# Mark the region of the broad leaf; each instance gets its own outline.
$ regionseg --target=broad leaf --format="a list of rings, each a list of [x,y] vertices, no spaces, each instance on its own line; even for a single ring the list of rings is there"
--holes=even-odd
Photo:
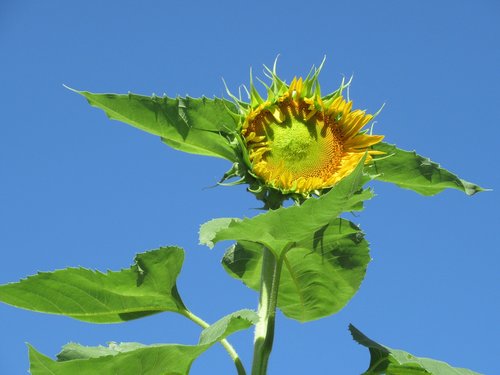
[[[321,318],[337,312],[346,305],[358,290],[363,279],[370,259],[368,245],[361,231],[353,224],[346,220],[338,219],[331,224],[326,226],[313,237],[299,243],[285,255],[280,281],[278,300],[278,306],[287,317],[304,322]],[[232,276],[242,281],[252,289],[259,290],[262,264],[262,246],[253,242],[240,242],[230,248],[226,253],[222,262],[227,272]]]
[[[171,344],[167,345],[139,346],[135,349],[129,348],[123,350],[120,346],[129,344],[111,344],[109,348],[89,348],[81,347],[78,351],[79,355],[78,359],[66,360],[67,354],[61,354],[63,361],[55,361],[37,351],[29,345],[30,371],[31,375],[94,375],[98,374],[143,375],[179,375],[188,374],[192,362],[209,347],[208,345],[194,346]],[[75,352],[75,343],[72,347],[66,350]]]
[[[371,357],[369,368],[363,375],[378,375],[382,374],[391,375],[422,375],[426,374],[435,375],[480,375],[479,373],[466,369],[452,367],[444,362],[427,358],[416,357],[404,351],[392,349],[382,345],[370,339],[350,324],[349,329],[355,341],[369,349]]]
[[[480,187],[457,177],[457,176],[442,168],[436,163],[413,152],[405,151],[397,148],[393,145],[385,143],[380,143],[371,147],[375,150],[384,152],[386,155],[367,166],[366,171],[374,178],[383,181],[393,183],[400,187],[412,190],[424,195],[431,196],[439,193],[447,188],[457,189],[471,195],[484,190]]]
[[[235,131],[237,123],[228,110],[236,111],[234,104],[222,99],[180,97],[174,98],[154,96],[150,97],[133,94],[124,95],[112,94],[100,94],[73,90],[86,98],[91,105],[105,111],[109,118],[123,122],[155,135],[160,136],[165,143],[174,148],[184,152],[224,158],[233,161],[238,160],[235,151],[226,137]]]
[[[329,192],[316,199],[309,199],[301,205],[278,209],[261,214],[251,218],[246,218],[242,220],[225,218],[212,220],[202,225],[200,229],[200,243],[213,247],[216,242],[225,240],[248,241],[255,242],[265,246],[272,251],[277,258],[281,256],[284,249],[300,242],[310,240],[323,228],[334,221],[343,212],[358,210],[362,207],[360,203],[372,197],[373,193],[369,190],[360,190],[364,181],[362,173],[364,158],[359,164],[354,172],[334,186]]]
[[[148,346],[138,343],[111,343],[107,346],[88,347],[73,343],[67,344],[57,356],[57,362],[36,351],[33,347],[29,346],[30,370],[32,375],[83,375],[106,374],[134,375],[138,374],[145,375],[183,375],[188,374],[193,361],[201,354],[217,342],[240,330],[248,328],[257,322],[258,318],[256,313],[250,310],[241,310],[224,317],[203,331],[198,345],[162,344]]]
[[[70,268],[48,273],[40,273],[17,282],[0,286],[0,301],[22,308],[47,313],[66,315],[79,320],[96,323],[110,323],[121,322],[165,311],[178,312],[185,309],[176,287],[176,279],[181,269],[184,257],[183,249],[175,247],[166,247],[136,255],[134,266],[120,271],[103,273],[82,268]]]

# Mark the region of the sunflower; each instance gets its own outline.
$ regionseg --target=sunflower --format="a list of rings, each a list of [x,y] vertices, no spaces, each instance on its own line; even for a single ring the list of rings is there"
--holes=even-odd
[[[366,154],[365,163],[370,163],[372,156],[380,153],[369,148],[383,139],[382,135],[372,135],[363,129],[375,116],[358,109],[352,110],[353,103],[343,97],[342,92],[348,85],[342,84],[338,90],[322,98],[317,78],[322,66],[312,71],[305,79],[295,77],[289,85],[277,77],[275,68],[268,71],[272,80],[271,86],[267,86],[268,96],[265,101],[250,82],[251,103],[244,109],[244,119],[241,129],[241,133],[247,152],[250,172],[265,185],[286,194],[290,193],[307,196],[313,193],[320,194],[321,190],[329,188],[350,174]]]

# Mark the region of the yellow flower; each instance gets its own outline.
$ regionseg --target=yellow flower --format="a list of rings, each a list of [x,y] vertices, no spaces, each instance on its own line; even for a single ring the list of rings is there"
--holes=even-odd
[[[374,116],[358,109],[352,110],[352,101],[346,101],[342,95],[342,89],[346,87],[342,84],[339,90],[322,98],[317,80],[321,66],[304,80],[295,78],[288,86],[276,76],[275,69],[271,72],[272,83],[268,90],[268,97],[264,102],[251,83],[251,104],[245,109],[245,117],[242,127],[242,135],[246,145],[251,172],[266,185],[286,193],[297,193],[306,196],[312,192],[319,193],[322,189],[330,188],[353,171],[366,153],[365,163],[372,161],[372,155],[381,153],[370,149],[371,146],[381,141],[384,136],[368,134],[363,128]]]

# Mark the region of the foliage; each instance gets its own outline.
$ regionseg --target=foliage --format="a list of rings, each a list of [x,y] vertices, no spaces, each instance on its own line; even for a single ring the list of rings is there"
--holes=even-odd
[[[342,100],[342,90],[349,86],[344,82],[333,92],[322,97],[317,80],[322,65],[303,80],[295,78],[289,86],[276,75],[276,68],[266,69],[271,79],[266,100],[261,97],[250,82],[250,104],[232,96],[234,103],[220,98],[204,98],[103,94],[72,90],[85,97],[92,106],[102,109],[109,117],[160,137],[164,144],[181,151],[227,159],[233,166],[220,181],[248,184],[248,190],[264,203],[265,212],[250,218],[218,218],[203,224],[200,229],[200,242],[212,248],[220,241],[233,241],[221,262],[228,274],[259,293],[258,311],[243,310],[232,313],[210,325],[187,309],[175,284],[184,260],[184,250],[171,245],[139,254],[130,268],[107,273],[81,268],[72,268],[40,273],[17,282],[0,286],[0,301],[21,308],[46,313],[63,315],[90,323],[119,323],[163,312],[177,313],[203,327],[198,343],[189,345],[171,344],[110,343],[106,346],[88,347],[73,343],[65,345],[55,361],[29,346],[30,370],[33,375],[58,374],[187,374],[194,360],[218,341],[224,346],[240,375],[246,371],[236,351],[227,340],[227,336],[255,325],[255,342],[252,375],[265,375],[273,343],[275,315],[277,307],[289,318],[305,322],[335,314],[349,302],[360,288],[370,259],[368,241],[357,225],[342,217],[343,213],[362,210],[363,202],[375,196],[365,184],[373,179],[389,182],[424,195],[434,195],[448,188],[457,189],[470,196],[485,189],[463,180],[426,158],[381,142],[381,137],[369,136],[361,129],[372,116],[360,111],[351,111],[352,104]],[[258,136],[248,131],[242,136],[255,116],[268,116],[278,130],[284,107],[281,103],[289,99],[301,110],[305,118],[294,118],[293,127],[310,126],[309,119],[317,115],[316,123],[344,124],[345,140],[353,143],[361,159],[355,164],[333,185],[310,191],[287,180],[288,190],[284,192],[256,173],[250,154],[258,154],[249,143]],[[442,362],[417,357],[375,343],[351,325],[352,337],[371,352],[370,368],[364,374],[476,374],[469,370],[455,369]],[[284,202],[291,199],[294,205],[285,207]],[[330,123],[322,121],[328,114]]]
[[[186,309],[177,291],[176,279],[181,269],[184,257],[183,249],[175,247],[166,247],[136,255],[134,266],[117,272],[103,273],[82,268],[70,268],[53,272],[38,273],[19,282],[0,286],[0,298],[3,302],[22,308],[47,313],[65,315],[80,320],[95,323],[118,323],[164,311],[181,312]]]
[[[228,315],[202,331],[198,345],[161,344],[148,346],[138,343],[111,343],[106,347],[101,346],[95,347],[86,347],[73,343],[67,344],[57,356],[57,362],[36,351],[33,347],[29,345],[30,370],[33,375],[72,374],[113,374],[118,373],[126,375],[146,374],[150,375],[179,374],[188,374],[191,365],[196,358],[215,343],[222,340],[230,334],[249,327],[256,322],[256,314],[248,309]]]

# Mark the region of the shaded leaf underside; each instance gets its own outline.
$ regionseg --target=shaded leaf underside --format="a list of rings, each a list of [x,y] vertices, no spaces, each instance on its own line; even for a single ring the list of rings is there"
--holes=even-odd
[[[335,222],[323,228],[317,236],[301,242],[284,256],[278,296],[278,306],[287,317],[303,322],[318,319],[336,313],[345,306],[358,290],[365,275],[367,266],[370,260],[368,244],[359,228],[347,220],[337,219]],[[262,265],[262,246],[253,242],[239,242],[227,251],[222,262],[227,272],[233,277],[239,279],[249,287],[255,290],[259,290],[260,282],[260,272]]]

